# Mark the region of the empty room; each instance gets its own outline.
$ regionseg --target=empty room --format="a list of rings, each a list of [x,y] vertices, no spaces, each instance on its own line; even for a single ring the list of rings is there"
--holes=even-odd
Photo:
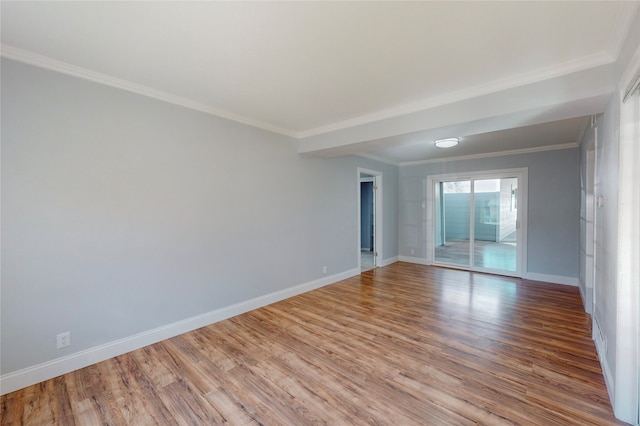
[[[0,425],[234,425],[377,424],[400,425],[640,425],[640,1],[404,2],[153,2],[1,1],[0,6],[1,277],[0,290]]]

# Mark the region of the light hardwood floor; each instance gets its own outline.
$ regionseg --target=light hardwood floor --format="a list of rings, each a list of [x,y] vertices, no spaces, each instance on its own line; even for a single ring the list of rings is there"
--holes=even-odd
[[[285,424],[494,425],[599,425],[622,424],[614,420],[591,336],[588,317],[584,314],[576,288],[404,263],[398,263],[265,307],[6,395],[2,399],[2,425],[32,424],[131,425]]]

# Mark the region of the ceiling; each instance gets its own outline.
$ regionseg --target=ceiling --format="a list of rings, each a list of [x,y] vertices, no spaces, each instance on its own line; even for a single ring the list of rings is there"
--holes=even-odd
[[[423,137],[423,131],[394,137],[394,144],[383,148],[377,149],[370,154],[365,153],[361,154],[372,158],[399,164],[405,164],[415,162],[431,162],[451,158],[480,157],[486,154],[497,154],[532,152],[544,150],[575,147],[577,139],[581,134],[588,122],[587,117],[569,119],[472,135],[461,138],[458,146],[446,149],[438,148],[433,144],[434,139]]]
[[[394,163],[400,163],[574,144],[585,121],[576,119],[602,111],[613,89],[612,70],[640,2],[635,1],[551,2],[57,2],[1,1],[2,56],[107,84],[287,135],[297,139],[300,152],[330,156],[350,154],[368,155]],[[462,136],[462,143],[451,153],[434,149],[431,141],[444,136]]]

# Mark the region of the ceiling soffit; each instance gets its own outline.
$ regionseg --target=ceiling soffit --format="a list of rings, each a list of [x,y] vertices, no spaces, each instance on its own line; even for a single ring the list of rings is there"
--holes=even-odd
[[[214,107],[211,104],[98,72],[19,48],[3,44],[1,53],[4,57],[97,82],[275,132],[297,139],[299,152],[326,155],[342,155],[352,153],[365,153],[404,143],[402,135],[414,134],[426,137],[464,136],[467,132],[478,131],[488,132],[516,126],[523,126],[602,112],[607,97],[613,90],[613,67],[638,8],[638,2],[624,2],[618,10],[611,34],[604,44],[598,44],[602,49],[580,57],[532,71],[509,76],[454,90],[443,94],[314,128],[299,130]]]

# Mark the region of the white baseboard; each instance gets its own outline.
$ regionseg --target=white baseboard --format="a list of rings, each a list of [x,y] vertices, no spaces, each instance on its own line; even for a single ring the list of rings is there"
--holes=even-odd
[[[595,345],[598,358],[603,374],[607,391],[612,408],[616,405],[614,404],[615,398],[615,389],[613,377],[611,373],[610,369],[606,360],[605,354],[601,353],[601,349],[597,343]],[[597,339],[593,338],[594,342]],[[594,331],[595,334],[595,328]]]
[[[580,294],[584,309],[587,314],[592,315],[593,305],[593,288],[583,288],[583,284],[580,282],[579,288]]]
[[[425,265],[429,265],[429,264],[426,258],[420,258],[405,256],[398,256],[399,261],[403,262],[419,264]]]
[[[17,390],[70,372],[143,347],[202,327],[282,300],[358,275],[360,271],[356,268],[265,295],[166,325],[56,359],[0,376],[0,396]]]
[[[399,261],[399,257],[398,256],[394,256],[396,257],[393,257],[385,259],[382,260],[382,267],[387,266],[391,264],[395,263]]]
[[[614,397],[614,382],[612,377],[611,372],[604,358],[599,356],[600,364],[602,369],[606,387],[609,398],[609,402],[613,408],[615,406]]]
[[[537,273],[527,272],[523,274],[522,278],[529,280],[545,282],[550,283],[567,285],[579,287],[579,282],[578,278],[561,276],[543,274]]]
[[[522,275],[523,280],[524,279],[536,281],[540,281],[550,283],[567,285],[574,286],[579,286],[579,282],[578,278],[569,277],[552,275],[536,273],[527,272]],[[404,262],[426,265],[430,264],[426,258],[420,258],[405,256],[399,256],[397,260]]]

